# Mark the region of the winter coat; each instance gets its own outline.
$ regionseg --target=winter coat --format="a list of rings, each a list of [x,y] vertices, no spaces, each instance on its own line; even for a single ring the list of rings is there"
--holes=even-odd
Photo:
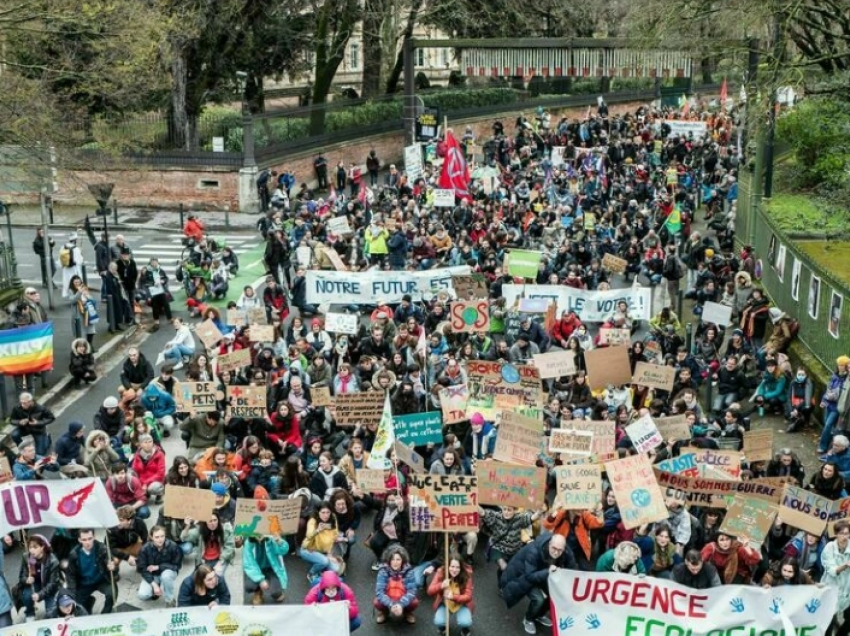
[[[523,547],[522,536],[522,531],[532,524],[532,512],[516,513],[511,519],[505,519],[500,513],[490,509],[484,509],[484,513],[481,519],[482,524],[488,529],[490,536],[490,542],[494,548],[500,552],[509,560]]]
[[[142,579],[148,583],[154,583],[154,575],[158,576],[165,570],[172,570],[176,573],[179,573],[182,565],[183,555],[181,548],[171,539],[166,538],[163,546],[160,550],[150,541],[143,546],[137,558],[137,571],[141,575]],[[147,569],[151,565],[156,565],[160,567],[155,573],[148,572]]]
[[[204,540],[201,534],[199,526],[195,525],[187,529],[185,526],[179,538],[183,542],[187,542],[193,545],[193,553],[196,564],[203,563],[203,555],[206,548]],[[223,541],[221,547],[220,561],[228,565],[234,562],[235,554],[235,539],[233,527],[230,523],[224,522],[221,525],[223,532]]]
[[[507,569],[503,573],[500,585],[503,598],[508,608],[512,607],[530,593],[532,589],[542,587],[548,580],[550,569],[549,545],[552,535],[544,534],[525,546],[509,561]],[[555,560],[553,564],[560,568],[577,569],[577,565],[573,554],[568,545],[559,558]]]
[[[380,568],[377,575],[376,586],[376,601],[383,606],[388,608],[396,604],[400,605],[402,608],[406,608],[416,599],[417,587],[414,571],[409,563],[405,563],[400,570],[393,570],[387,563],[383,563]],[[404,589],[404,594],[397,600],[392,599],[387,593],[387,589],[393,579],[402,581]]]
[[[57,463],[61,466],[65,466],[75,462],[83,462],[83,455],[84,441],[80,438],[70,432],[66,432],[61,435],[55,444],[54,449],[57,459]]]
[[[348,486],[348,482],[343,472],[337,467],[333,466],[330,473],[326,473],[321,469],[317,470],[311,478],[310,485],[311,492],[320,498],[327,499],[330,495],[332,490],[337,488],[347,490]]]
[[[109,477],[106,481],[106,488],[107,494],[110,500],[116,508],[125,505],[132,505],[141,500],[143,503],[147,503],[147,495],[144,487],[138,477],[128,474],[126,480],[123,484],[119,484],[116,477]]]
[[[722,582],[717,570],[713,564],[709,563],[704,563],[699,573],[695,575],[690,572],[686,563],[681,563],[673,567],[673,581],[683,586],[698,590],[703,590],[721,586]]]
[[[34,436],[47,434],[47,428],[56,420],[54,415],[48,408],[34,402],[25,410],[19,403],[13,408],[10,417],[10,423],[15,427],[19,428],[22,436],[29,435],[34,435]],[[30,419],[34,420],[36,424],[29,424]]]
[[[388,231],[384,228],[374,228],[370,227],[365,229],[365,240],[369,255],[384,255],[388,254],[387,240],[389,236]]]
[[[836,569],[841,565],[850,564],[850,545],[842,552],[839,548],[837,540],[832,540],[824,548],[821,557],[824,572],[821,580],[821,584],[834,587],[838,593],[838,605],[837,609],[839,613],[850,607],[850,569],[846,569],[839,574]]]
[[[297,450],[301,450],[303,443],[298,417],[294,415],[286,419],[281,418],[276,411],[270,418],[270,429],[266,434],[267,440],[270,442],[269,447],[275,451],[279,451],[279,444],[283,441],[287,446],[291,445]]]
[[[121,382],[125,389],[131,388],[131,385],[141,385],[144,389],[154,378],[154,368],[141,352],[138,361],[135,365],[131,362],[129,358],[123,364],[121,375]]]
[[[145,409],[151,412],[156,419],[160,419],[166,416],[174,415],[176,412],[176,403],[173,397],[156,382],[151,382],[145,390],[142,396],[141,402]]]
[[[341,581],[338,575],[332,571],[325,571],[321,576],[319,583],[311,588],[304,600],[305,605],[321,604],[331,602],[347,601],[348,605],[349,621],[354,621],[359,616],[359,610],[355,594],[350,587]],[[330,587],[336,587],[338,591],[336,596],[332,598],[325,595],[324,591]]]
[[[68,558],[68,565],[66,571],[67,587],[76,592],[80,584],[79,554],[82,550],[82,546],[76,545],[71,552]],[[108,568],[109,555],[105,544],[95,539],[93,546],[93,552],[95,560],[96,568],[100,576],[100,581],[110,581],[110,574]]]
[[[153,483],[165,484],[166,470],[166,459],[164,451],[158,446],[154,444],[151,456],[146,460],[143,458],[140,450],[135,453],[131,466],[133,471],[139,479],[142,485],[146,488]]]
[[[95,429],[106,433],[108,437],[115,437],[120,435],[126,425],[126,421],[124,412],[119,407],[114,413],[110,414],[106,408],[101,406],[93,419]]]
[[[436,610],[444,603],[442,584],[445,579],[446,565],[437,569],[427,590],[428,595],[434,597],[433,605],[433,609]],[[467,569],[468,577],[466,584],[460,593],[454,595],[452,600],[456,603],[467,607],[470,611],[474,611],[473,592],[473,578],[471,569]]]
[[[210,603],[215,602],[221,606],[226,606],[231,604],[231,596],[225,580],[223,576],[218,576],[218,582],[216,588],[212,589],[205,588],[205,593],[202,595],[197,594],[194,581],[194,573],[190,573],[183,581],[180,587],[178,597],[178,607],[207,607]]]
[[[111,447],[109,436],[106,432],[99,430],[94,430],[89,433],[86,439],[84,447],[84,465],[89,469],[91,476],[105,480],[110,476],[112,465],[118,462],[120,458],[116,451]],[[101,447],[97,447],[95,443],[98,438],[102,438],[106,440],[106,444]]]
[[[11,591],[5,577],[0,576],[0,615],[10,611],[13,605]],[[4,551],[0,549],[0,572],[5,572],[5,558]]]
[[[589,511],[582,511],[576,516],[575,536],[587,559],[591,559],[591,549],[592,551],[590,531],[604,527],[604,521],[599,519]],[[543,520],[543,527],[553,533],[568,537],[570,533],[570,528],[572,521],[570,515],[571,511],[559,510],[554,515],[550,514]]]
[[[193,417],[188,418],[179,424],[179,430],[191,433],[191,437],[188,448],[188,454],[190,458],[196,454],[205,452],[209,447],[223,447],[225,440],[225,418],[222,417],[214,426],[209,426],[207,422],[207,417],[205,412]]]
[[[766,371],[762,375],[762,380],[757,389],[756,395],[762,397],[767,401],[772,400],[780,400],[784,401],[786,390],[786,376],[778,371],[776,376]]]
[[[89,373],[93,373],[95,369],[95,360],[89,344],[85,339],[76,339],[72,342],[71,349],[71,357],[69,367],[69,373],[76,378],[81,378]],[[77,345],[81,343],[86,346],[85,353],[81,354],[77,353]]]
[[[41,566],[40,595],[45,598],[51,598],[55,596],[61,584],[61,574],[59,561],[53,553],[49,542],[40,535],[29,535],[40,537],[40,541],[45,549],[45,555]],[[26,550],[21,560],[21,564],[19,572],[19,585],[24,586],[26,580],[30,575],[30,571],[28,557],[30,556]]]
[[[288,577],[284,562],[284,557],[289,551],[289,543],[281,537],[266,536],[260,540],[250,539],[245,542],[242,554],[244,574],[254,583],[258,584],[267,579],[267,573],[271,571],[277,576],[282,590],[286,590],[288,586]]]
[[[406,237],[403,231],[397,230],[390,238],[387,244],[389,251],[389,259],[391,266],[398,268],[403,268],[405,264],[409,245]]]

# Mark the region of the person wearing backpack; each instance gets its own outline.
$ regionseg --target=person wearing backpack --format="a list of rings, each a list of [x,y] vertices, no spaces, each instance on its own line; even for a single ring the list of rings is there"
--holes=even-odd
[[[668,304],[672,305],[679,294],[680,280],[685,276],[685,269],[677,254],[677,249],[675,245],[671,244],[666,247],[666,257],[662,269],[662,276],[666,279],[667,283]]]
[[[75,276],[82,277],[82,267],[84,260],[81,249],[77,245],[78,238],[76,232],[69,237],[68,243],[64,244],[59,253],[59,260],[62,271],[62,295],[64,299],[70,298],[73,294],[71,290],[71,281]]]

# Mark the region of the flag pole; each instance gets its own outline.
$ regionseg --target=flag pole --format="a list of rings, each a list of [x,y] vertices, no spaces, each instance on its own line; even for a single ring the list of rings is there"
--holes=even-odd
[[[444,572],[444,580],[449,579],[449,533],[444,533],[445,543]],[[446,606],[445,610],[446,621],[445,632],[445,636],[450,636],[451,612],[448,611],[448,607]],[[463,567],[462,563],[460,567]]]

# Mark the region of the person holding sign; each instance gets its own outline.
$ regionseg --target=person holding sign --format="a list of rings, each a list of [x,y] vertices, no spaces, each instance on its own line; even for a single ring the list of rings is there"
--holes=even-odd
[[[298,555],[311,566],[307,576],[312,586],[322,572],[329,570],[339,573],[342,568],[342,560],[332,556],[339,532],[332,506],[329,502],[325,501],[318,505],[314,514],[308,522],[306,535]]]
[[[708,543],[702,550],[701,555],[703,561],[713,564],[719,573],[724,584],[728,585],[737,584],[749,584],[752,580],[753,574],[761,559],[760,551],[750,546],[743,546],[736,538],[724,533],[719,533],[715,542]]]
[[[482,529],[488,529],[490,536],[490,549],[489,560],[497,563],[497,582],[501,584],[502,575],[507,568],[509,562],[524,545],[523,536],[524,532],[543,514],[542,510],[531,512],[520,512],[513,506],[501,506],[499,511],[479,507]]]
[[[457,555],[450,557],[448,565],[437,569],[427,590],[429,595],[434,597],[434,624],[442,635],[451,615],[454,615],[462,636],[469,636],[472,625],[472,611],[474,611],[472,569],[466,566]]]
[[[322,574],[319,582],[311,588],[304,600],[304,605],[312,605],[333,602],[343,602],[347,605],[349,620],[349,631],[354,633],[362,624],[355,594],[348,585],[342,582],[336,572],[328,571]]]
[[[202,564],[190,575],[185,578],[180,587],[178,601],[178,607],[205,607],[212,609],[221,605],[230,605],[231,597],[225,579],[221,576],[210,566]]]
[[[569,547],[580,570],[585,571],[592,571],[591,557],[592,553],[591,532],[600,529],[604,526],[603,508],[601,501],[592,512],[588,510],[568,510],[560,509],[556,504],[543,521],[543,528],[557,535],[570,538],[571,543]]]

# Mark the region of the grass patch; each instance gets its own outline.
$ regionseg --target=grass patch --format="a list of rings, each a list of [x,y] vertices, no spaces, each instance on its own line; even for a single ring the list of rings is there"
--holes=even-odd
[[[846,256],[850,247],[850,241],[801,241],[796,244],[803,253],[807,255],[838,279],[850,286],[850,260]]]
[[[780,230],[787,233],[840,234],[850,232],[850,226],[846,214],[836,211],[828,204],[820,199],[805,194],[785,193],[775,193],[772,199],[765,201],[766,209],[769,214],[776,222]]]

